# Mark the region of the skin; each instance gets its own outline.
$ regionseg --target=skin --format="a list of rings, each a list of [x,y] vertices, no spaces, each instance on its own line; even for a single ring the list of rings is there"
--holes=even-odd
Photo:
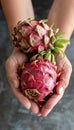
[[[55,0],[52,6],[48,16],[48,23],[49,25],[54,22],[55,24],[55,28],[58,27],[59,27],[60,31],[64,32],[64,38],[66,38],[70,40],[70,38],[74,30],[74,13],[73,15],[74,9],[74,0],[66,0],[62,2],[62,0]],[[72,71],[72,66],[68,58],[66,57],[68,56],[63,57],[60,53],[57,57],[56,55],[56,62],[57,64],[58,72],[61,72],[61,75],[60,76],[58,85],[56,87],[56,91],[57,93],[53,95],[43,107],[41,111],[41,115],[43,116],[47,116],[49,112],[50,113],[54,107],[62,97],[64,93],[66,88],[68,87]],[[67,47],[68,46],[64,46],[63,51],[65,51]],[[59,14],[60,11],[60,16]]]
[[[7,59],[6,64],[6,69],[7,73],[8,81],[12,90],[14,94],[20,102],[24,107],[31,110],[31,111],[39,116],[41,115],[45,117],[46,116],[50,113],[53,108],[58,102],[62,97],[65,91],[65,90],[68,86],[72,70],[72,66],[67,56],[63,57],[60,53],[57,57],[56,55],[56,61],[58,69],[58,72],[62,72],[61,73],[58,84],[57,83],[56,90],[56,94],[55,94],[48,100],[44,106],[40,109],[38,105],[32,101],[31,101],[24,96],[22,94],[19,90],[18,86],[19,84],[17,72],[18,66],[22,65],[24,61],[28,60],[27,59],[26,55],[23,55],[18,49],[14,48],[13,47],[13,51],[9,58]],[[66,0],[62,2],[62,0],[54,0],[54,1],[48,16],[48,23],[49,25],[54,22],[55,23],[55,27],[59,27],[61,31],[65,32],[64,38],[70,39],[72,33],[74,29],[74,14],[73,16],[74,8],[74,0]],[[13,28],[19,20],[23,20],[28,18],[29,17],[34,17],[33,9],[32,6],[31,1],[27,0],[23,1],[25,0],[11,0],[7,0],[7,3],[6,0],[1,0],[2,8],[3,6],[3,11],[4,11],[8,26],[10,34],[10,37]],[[65,52],[66,46],[63,49]],[[17,5],[17,9],[16,7],[15,5]],[[64,9],[65,7],[65,11]],[[60,12],[60,16],[59,14]]]

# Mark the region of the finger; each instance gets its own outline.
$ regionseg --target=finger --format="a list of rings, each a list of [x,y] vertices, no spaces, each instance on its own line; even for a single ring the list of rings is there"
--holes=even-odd
[[[30,109],[33,113],[38,114],[39,112],[39,106],[37,105],[38,104],[32,101],[31,102],[31,108]]]
[[[9,83],[11,87],[14,94],[19,101],[25,108],[30,109],[31,105],[31,104],[30,100],[21,93],[19,89],[14,87],[12,82],[12,85],[10,81],[9,82]]]
[[[41,115],[45,117],[46,116],[50,113],[53,108],[62,97],[64,93],[64,91],[62,91],[61,95],[55,94],[51,97],[43,107],[41,111]]]
[[[38,113],[37,116],[41,116],[41,113]]]
[[[16,62],[17,62],[18,67],[20,65],[21,67],[22,63],[23,63],[27,61],[27,56],[24,54],[19,52],[14,55],[12,55],[12,57],[15,61]]]
[[[25,108],[30,109],[31,105],[31,103],[29,99],[23,95],[22,94],[19,90],[13,90],[13,91],[15,95],[19,101]]]
[[[61,71],[61,75],[60,75],[58,83],[56,87],[56,92],[59,94],[61,94],[62,89],[64,89],[65,90],[69,84],[70,79],[72,71],[71,67],[69,66],[71,65],[65,66],[67,65],[64,65],[62,70]]]

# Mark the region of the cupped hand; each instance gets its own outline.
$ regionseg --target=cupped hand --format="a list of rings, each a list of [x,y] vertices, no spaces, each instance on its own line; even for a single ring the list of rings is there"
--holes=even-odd
[[[7,59],[6,64],[6,69],[8,81],[11,88],[14,94],[19,101],[25,108],[29,109],[34,113],[38,113],[39,112],[39,108],[37,104],[32,101],[31,101],[20,92],[19,88],[19,84],[18,73],[17,74],[18,67],[22,65],[24,61],[25,63],[27,59],[27,56],[22,53],[17,49],[15,48],[12,53],[10,57]]]
[[[20,52],[19,50],[15,49],[14,49],[11,55],[6,62],[6,68],[8,81],[11,88],[14,94],[22,105],[26,108],[31,110],[34,113],[38,115],[47,116],[49,113],[62,97],[64,93],[64,92],[67,87],[69,83],[70,78],[72,70],[72,67],[70,62],[66,56],[61,55],[61,54],[56,57],[56,61],[58,70],[58,72],[60,75],[58,83],[56,87],[56,92],[46,103],[41,109],[41,111],[38,105],[34,102],[30,100],[21,93],[18,86],[19,86],[18,73],[17,74],[18,67],[22,65],[24,61],[25,63],[27,59],[27,56]]]
[[[56,60],[58,71],[59,75],[60,73],[58,84],[57,82],[56,89],[56,93],[52,95],[54,96],[51,96],[51,97],[46,103],[41,110],[41,115],[43,116],[47,116],[58,102],[62,97],[64,93],[66,88],[68,87],[69,83],[72,70],[72,66],[70,62],[67,57],[62,55],[63,54],[58,54],[60,55],[56,56]]]

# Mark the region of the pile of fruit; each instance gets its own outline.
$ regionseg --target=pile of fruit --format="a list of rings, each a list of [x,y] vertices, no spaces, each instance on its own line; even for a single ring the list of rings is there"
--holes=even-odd
[[[62,38],[63,34],[62,32],[59,32],[59,29],[53,29],[53,27],[51,24],[50,28],[47,24],[47,20],[43,20],[37,21],[31,18],[28,19],[22,22],[18,22],[16,28],[15,26],[13,30],[12,37],[13,45],[18,48],[24,53],[27,55],[28,59],[28,61],[21,66],[21,75],[19,76],[20,78],[20,86],[19,86],[23,94],[29,98],[30,99],[35,101],[36,102],[42,102],[46,100],[46,98],[54,93],[54,89],[56,86],[58,75],[57,71],[57,67],[55,57],[55,55],[58,55],[61,51],[62,53],[62,49],[64,46],[64,44],[68,43],[68,40]]]

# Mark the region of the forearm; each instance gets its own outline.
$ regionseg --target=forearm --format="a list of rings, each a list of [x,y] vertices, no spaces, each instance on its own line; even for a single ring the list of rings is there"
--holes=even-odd
[[[72,33],[74,29],[74,0],[54,0],[54,2],[49,13],[48,18],[48,24],[54,23],[56,25],[54,26],[60,28],[60,32],[61,31],[65,33],[64,36],[65,38],[70,39]]]
[[[34,17],[33,8],[32,7],[31,0],[1,0],[2,7],[7,21],[8,27],[11,34],[13,28],[16,24],[18,21],[23,20],[24,20],[30,17]]]

